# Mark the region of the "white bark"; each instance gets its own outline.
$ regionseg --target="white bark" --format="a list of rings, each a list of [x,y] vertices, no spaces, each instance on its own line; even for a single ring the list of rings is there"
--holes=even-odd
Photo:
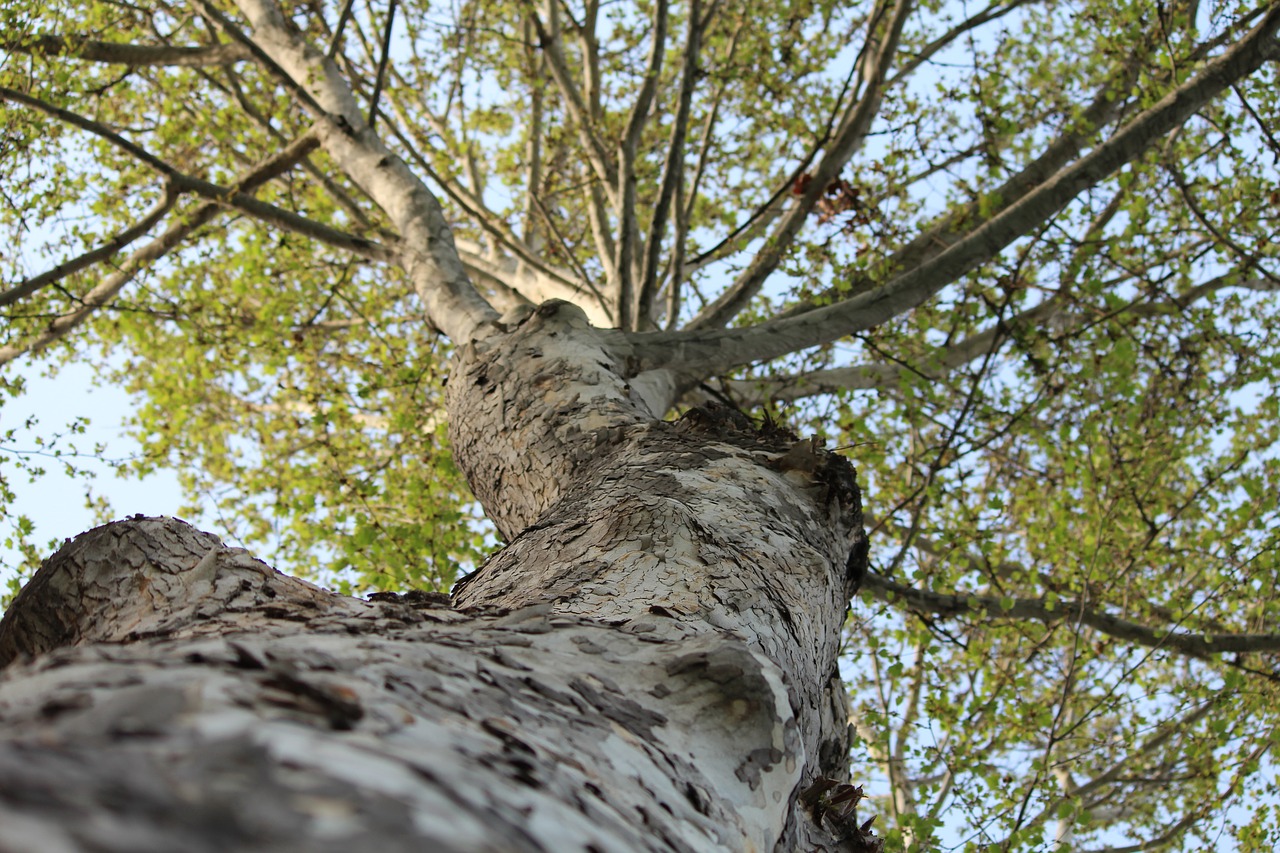
[[[534,305],[553,300],[571,301],[582,308],[592,325],[603,328],[614,325],[601,299],[591,292],[587,282],[580,281],[573,274],[560,271],[558,277],[543,272],[510,256],[492,257],[477,243],[464,239],[456,239],[456,245],[462,262],[473,274],[490,278]]]
[[[468,850],[875,850],[879,843],[843,818],[817,823],[800,798],[814,781],[848,779],[848,719],[835,653],[848,600],[865,566],[866,542],[852,469],[840,458],[778,432],[759,433],[734,412],[699,409],[674,424],[655,420],[581,310],[551,302],[514,326],[460,349],[448,386],[451,429],[459,463],[510,544],[456,589],[452,604],[439,595],[369,603],[336,596],[280,574],[176,520],[121,521],[78,537],[45,565],[0,624],[0,708],[0,849],[45,850]]]
[[[366,123],[350,88],[334,62],[307,43],[270,0],[240,0],[239,6],[253,26],[254,43],[312,99],[318,110],[316,130],[323,147],[352,179],[378,204],[400,231],[402,239],[401,260],[433,323],[455,341],[465,341],[482,332],[498,315],[474,289],[457,254],[451,230],[436,199],[399,156],[389,150]]]

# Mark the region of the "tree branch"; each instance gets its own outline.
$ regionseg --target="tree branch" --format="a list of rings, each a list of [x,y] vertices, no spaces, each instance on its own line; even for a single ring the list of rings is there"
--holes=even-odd
[[[563,40],[555,0],[548,3],[550,28],[541,20],[531,0],[526,0],[528,18],[537,33],[539,45],[558,89],[565,98],[570,117],[587,155],[587,160],[596,179],[588,185],[585,192],[586,204],[598,258],[605,270],[608,281],[617,289],[619,272],[616,267],[616,246],[611,234],[609,207],[617,208],[617,192],[612,183],[615,173],[603,143],[596,133],[596,111],[594,102],[589,104],[583,93],[573,82],[563,50]],[[580,28],[584,42],[586,72],[591,98],[598,98],[598,70],[593,52],[593,33],[597,4],[588,2],[588,24]],[[616,306],[611,313],[617,317]]]
[[[918,306],[959,277],[997,256],[1004,248],[1057,213],[1079,193],[1105,179],[1186,120],[1233,83],[1253,72],[1280,53],[1275,44],[1275,33],[1280,24],[1280,9],[1272,8],[1257,27],[1225,53],[1206,63],[1199,72],[1074,163],[1056,173],[1023,197],[926,262],[903,272],[879,287],[836,304],[743,329],[682,331],[633,337],[631,343],[640,368],[672,366],[699,377],[740,364],[766,360],[875,327]]]
[[[254,217],[334,247],[372,260],[386,262],[394,259],[394,254],[380,243],[355,236],[262,201],[244,193],[188,175],[102,124],[34,97],[0,86],[0,99],[24,104],[97,136],[117,147],[166,178],[175,192],[194,194],[219,204],[235,208]]]
[[[703,124],[698,146],[698,155],[689,182],[689,191],[686,198],[681,200],[682,218],[687,222],[691,220],[701,181],[707,167],[715,139],[714,133],[727,87],[726,81],[721,80],[714,89]],[[795,177],[791,177],[766,203],[710,250],[684,263],[686,271],[695,271],[719,257],[719,252],[760,219],[762,229],[767,222],[762,219],[770,212],[776,214],[777,203]],[[748,18],[741,15],[729,37],[721,62],[727,64],[732,62]],[[683,257],[687,232],[678,233],[678,250]],[[816,147],[803,162],[805,168],[817,152]]]
[[[629,330],[640,329],[640,315],[645,312],[639,302],[640,244],[640,231],[635,170],[636,152],[657,87],[666,47],[668,18],[668,0],[656,0],[653,11],[652,38],[643,81],[635,102],[632,107],[618,148],[617,165],[617,203],[618,237],[616,247],[617,295],[621,328]]]
[[[385,23],[373,90],[370,100],[367,117],[367,122],[370,128],[374,127],[378,110],[377,105],[383,87],[387,65],[389,59],[390,45],[397,7],[397,0],[390,0],[387,18]]]
[[[58,265],[43,273],[27,280],[0,294],[0,307],[6,306],[34,293],[45,286],[61,280],[90,266],[113,256],[151,230],[173,207],[180,195],[170,182],[166,182],[162,195],[148,212],[137,222],[112,237],[100,246]]]
[[[1013,0],[1002,4],[1001,0],[997,0],[980,12],[957,25],[925,46],[909,60],[902,65],[895,74],[886,81],[885,87],[890,88],[902,82],[932,57],[948,46],[957,38],[965,33],[998,19],[1019,8],[1040,0]]]
[[[971,594],[947,594],[914,588],[869,572],[861,586],[878,600],[900,602],[909,609],[945,616],[957,616],[972,613],[991,619],[1030,620],[1049,624],[1066,620],[1085,625],[1120,640],[1151,648],[1166,649],[1197,659],[1210,660],[1216,655],[1238,653],[1280,652],[1280,634],[1195,633],[1153,628],[1114,616],[1089,606],[1085,600],[1063,598],[1051,605],[1044,598],[1004,598],[979,596]]]
[[[884,265],[889,269],[906,270],[931,260],[965,236],[958,229],[963,225],[970,225],[970,231],[1004,211],[1040,187],[1081,152],[1097,130],[1119,117],[1133,102],[1122,95],[1130,91],[1142,72],[1144,59],[1149,50],[1160,43],[1158,28],[1153,27],[1143,44],[1126,59],[1112,76],[1097,88],[1093,99],[1085,108],[1070,129],[1053,140],[1040,155],[994,190],[985,194],[985,199],[995,205],[988,216],[980,219],[978,201],[963,205],[943,215],[932,225],[894,252]],[[874,285],[873,281],[864,278],[823,292],[807,303],[795,306],[783,312],[782,317],[789,317],[869,291]],[[1200,45],[1192,53],[1192,58],[1202,58],[1209,50],[1222,45],[1222,35]],[[1260,13],[1251,13],[1244,18],[1249,21]]]
[[[161,235],[133,252],[115,271],[81,298],[81,307],[54,318],[41,333],[30,339],[0,348],[0,365],[6,364],[25,353],[37,351],[62,337],[81,324],[100,308],[110,303],[123,288],[148,264],[162,257],[179,245],[192,233],[215,217],[224,208],[216,202],[206,202],[168,226]],[[296,140],[283,150],[258,164],[233,185],[239,192],[248,192],[286,171],[318,146],[315,134],[309,133]]]
[[[299,162],[300,167],[326,190],[338,205],[342,207],[360,229],[379,232],[388,237],[394,236],[384,228],[377,227],[357,201],[338,181],[325,170],[319,168],[308,155]],[[227,68],[223,70],[227,77],[227,84],[245,113],[251,117],[265,133],[281,144],[287,144],[287,137],[272,125],[271,121],[258,110],[244,93],[235,69]]]
[[[581,141],[597,177],[609,193],[611,205],[617,205],[616,189],[610,183],[617,171],[610,162],[604,143],[596,134],[593,120],[582,92],[573,82],[563,50],[561,33],[557,30],[554,34],[549,32],[531,2],[527,2],[529,9],[529,17],[537,33],[539,44],[547,58],[552,77],[564,97]]]
[[[82,60],[135,67],[152,66],[197,67],[235,63],[251,58],[251,54],[243,45],[226,43],[202,46],[143,45],[102,41],[71,36],[39,35],[31,38],[0,42],[0,47],[14,52],[42,56],[64,56]]]
[[[526,146],[526,186],[523,215],[524,242],[535,249],[539,248],[537,223],[539,218],[535,216],[535,204],[543,183],[542,143],[544,131],[542,78],[546,59],[537,54],[533,47],[533,26],[527,13],[522,20],[522,36],[525,41],[525,67],[530,93],[530,107]]]
[[[535,281],[534,293],[542,296],[533,301],[543,301],[549,298],[568,298],[572,301],[578,301],[585,297],[595,298],[601,309],[595,312],[588,306],[583,306],[595,320],[601,319],[601,311],[608,315],[608,303],[579,267],[580,281],[575,281],[572,276],[547,264],[539,253],[530,247],[498,216],[488,209],[481,199],[457,181],[440,175],[410,141],[398,125],[389,121],[388,126],[421,170],[489,236],[532,272],[524,277],[503,259],[481,259],[480,246],[465,251],[472,256],[462,258],[468,268],[476,269],[514,291],[524,293],[529,282],[517,283],[517,277]],[[392,103],[401,124],[413,128],[399,104],[399,99],[392,97]],[[554,291],[554,296],[547,294],[548,286]]]
[[[873,363],[833,368],[780,377],[729,381],[726,386],[737,400],[751,405],[769,400],[792,402],[809,397],[853,390],[894,389],[908,371],[930,380],[941,380],[954,370],[983,356],[1002,334],[1006,340],[1016,340],[1019,334],[1052,322],[1059,335],[1066,335],[1100,318],[1083,312],[1066,312],[1066,296],[1060,293],[1016,315],[1003,323],[1003,334],[999,325],[974,333],[958,342],[938,349],[933,353],[927,366],[913,367],[898,363]],[[1241,280],[1235,277],[1248,270],[1234,270],[1197,286],[1178,296],[1157,302],[1131,304],[1107,316],[1137,318],[1167,315],[1182,311],[1202,298],[1220,290],[1236,288],[1258,292],[1280,291],[1280,283],[1272,276],[1265,275]]]
[[[658,199],[653,209],[653,216],[645,247],[646,251],[641,268],[636,304],[637,329],[645,329],[651,327],[654,302],[657,294],[658,272],[662,242],[668,218],[674,208],[683,203],[678,190],[683,183],[685,140],[701,49],[700,0],[690,0],[681,81],[677,108],[661,179]]]
[[[883,33],[877,38],[884,6],[878,6],[869,24],[864,54],[859,63],[867,69],[863,74],[865,88],[859,98],[851,105],[800,198],[786,212],[765,241],[763,247],[728,289],[690,322],[688,329],[724,326],[745,307],[757,293],[791,247],[809,215],[828,187],[863,143],[882,102],[886,75],[896,55],[903,27],[913,4],[910,0],[897,0],[890,20],[885,24]]]
[[[1165,723],[1160,730],[1147,738],[1136,748],[1102,772],[1072,789],[1070,799],[1079,800],[1116,783],[1132,771],[1135,756],[1148,756],[1160,749],[1177,733],[1197,724],[1219,705],[1213,698],[1201,703],[1176,719]],[[1035,815],[1020,825],[1019,830],[1024,831],[1040,825],[1057,814],[1057,807],[1067,797],[1058,797],[1051,801]],[[1010,839],[1005,839],[998,843],[986,846],[988,850],[1008,849]]]
[[[305,102],[316,114],[318,139],[336,163],[381,207],[401,233],[400,259],[423,302],[430,321],[457,343],[468,341],[499,316],[470,283],[453,242],[452,232],[435,197],[399,157],[386,147],[364,120],[351,89],[334,62],[305,41],[271,0],[239,0],[239,6],[254,27],[254,43],[283,74],[295,82],[290,88],[305,88]],[[225,28],[238,33],[238,29],[202,0],[201,7]]]

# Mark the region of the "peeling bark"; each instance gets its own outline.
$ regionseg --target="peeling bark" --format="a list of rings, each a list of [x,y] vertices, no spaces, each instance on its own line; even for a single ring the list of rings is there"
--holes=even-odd
[[[626,379],[620,360],[577,308],[553,303],[459,351],[448,386],[451,430],[459,463],[509,544],[446,598],[418,592],[363,601],[337,596],[283,575],[177,520],[136,518],[89,531],[61,548],[19,596],[0,628],[0,850],[346,850],[640,850],[867,850],[879,843],[846,818],[826,820],[812,793],[848,778],[847,710],[835,663],[839,632],[850,596],[865,564],[866,543],[854,473],[844,460],[772,427],[759,431],[735,411],[702,408],[673,423],[660,421]]]

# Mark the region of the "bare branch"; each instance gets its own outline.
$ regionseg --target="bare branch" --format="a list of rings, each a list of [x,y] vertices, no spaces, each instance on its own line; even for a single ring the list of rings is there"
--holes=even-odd
[[[574,83],[563,50],[563,37],[555,1],[548,3],[549,21],[544,23],[533,6],[532,0],[526,0],[528,19],[537,33],[539,45],[556,86],[565,98],[569,113],[596,179],[585,190],[586,206],[599,260],[605,269],[608,280],[617,288],[619,272],[616,267],[616,246],[611,233],[609,207],[617,209],[617,188],[612,185],[616,169],[610,161],[605,146],[595,131],[599,97],[597,49],[594,40],[594,28],[599,6],[592,0],[587,5],[586,23],[578,28],[584,44],[584,61],[588,90],[585,95]]]
[[[565,255],[570,261],[583,284],[591,293],[604,316],[604,323],[598,323],[593,317],[592,322],[596,325],[614,325],[615,317],[610,308],[609,302],[601,292],[597,289],[590,276],[577,260],[571,248],[551,216],[541,201],[536,195],[531,197],[552,235],[557,239]],[[591,317],[593,312],[588,309],[588,316]]]
[[[883,7],[878,7],[870,22],[864,51],[868,72],[864,74],[865,88],[860,97],[852,104],[802,195],[786,212],[770,234],[762,248],[729,288],[690,322],[688,329],[724,326],[745,307],[757,293],[793,244],[806,219],[828,187],[863,143],[883,100],[885,77],[896,55],[903,26],[913,5],[911,0],[897,0],[891,19],[881,27],[880,17]]]
[[[672,204],[674,211],[674,244],[667,279],[666,319],[665,328],[669,330],[677,327],[682,306],[682,290],[686,273],[685,256],[688,227],[685,204],[682,200],[684,193],[684,178],[682,168],[676,175]]]
[[[748,240],[755,236],[751,231],[758,228],[760,232],[775,218],[786,190],[794,180],[793,176],[779,188],[765,205],[759,208],[741,225],[737,227],[719,243],[696,257],[688,260],[684,265],[687,271],[695,271],[719,258],[724,251],[738,239]],[[706,171],[714,141],[714,133],[726,88],[722,81],[712,95],[699,142],[699,153],[689,181],[689,190],[680,203],[683,218],[687,223],[692,217],[702,178]],[[742,21],[730,39],[728,52],[731,56],[742,28]],[[686,234],[682,232],[679,247],[683,254]],[[816,154],[816,151],[803,161],[806,166]]]
[[[250,52],[253,57],[269,73],[317,119],[328,116],[325,109],[320,105],[304,85],[300,83],[274,60],[267,52],[207,0],[197,0],[197,4],[205,16],[216,25],[218,29]]]
[[[342,207],[360,229],[371,231],[379,230],[370,219],[361,205],[327,170],[320,169],[309,155],[300,162],[300,167],[326,190],[338,205]],[[245,94],[234,68],[224,68],[227,84],[246,114],[251,117],[262,130],[282,145],[287,143],[287,138],[253,104]],[[384,236],[392,236],[383,229]]]
[[[628,118],[621,145],[624,154],[634,158],[635,150],[639,143],[657,89],[665,52],[668,20],[668,0],[659,0],[655,4],[653,15],[653,34],[642,85]],[[690,28],[696,30],[696,22],[691,13]]]
[[[539,277],[572,294],[575,299],[592,292],[607,313],[607,303],[585,276],[579,281],[546,263],[540,254],[530,247],[498,216],[488,209],[481,199],[457,181],[440,175],[409,141],[397,124],[389,124],[393,134],[403,143],[414,161],[432,181],[500,246],[504,248],[533,271],[533,277]],[[478,267],[474,258],[463,260],[469,266],[481,269],[490,277],[500,277],[495,267]],[[502,281],[506,286],[519,290],[509,274],[502,275]],[[397,112],[401,122],[412,127],[397,106]],[[477,246],[472,256],[478,256],[480,252]],[[557,297],[562,298],[568,294],[561,292]]]
[[[566,299],[579,304],[594,325],[607,326],[612,322],[607,303],[593,285],[589,284],[584,288],[562,273],[544,265],[532,266],[510,257],[486,252],[485,247],[459,237],[457,243],[460,258],[469,270],[477,272],[535,305],[550,299]]]
[[[353,8],[354,0],[345,0],[333,31],[329,47],[326,52],[326,56],[331,59],[335,58],[340,48],[343,33],[346,25],[350,20]]]
[[[538,219],[535,215],[535,203],[543,182],[542,138],[544,133],[543,118],[543,94],[541,79],[545,65],[545,58],[535,54],[532,44],[533,25],[526,13],[522,21],[523,36],[526,43],[526,71],[530,89],[530,106],[526,148],[527,169],[524,214],[524,241],[534,249],[539,248],[537,223]]]

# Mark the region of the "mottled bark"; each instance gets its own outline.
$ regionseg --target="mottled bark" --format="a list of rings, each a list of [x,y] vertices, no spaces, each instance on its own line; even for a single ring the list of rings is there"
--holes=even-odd
[[[848,778],[847,711],[835,664],[840,625],[866,556],[858,492],[847,462],[773,428],[758,431],[737,412],[700,409],[673,423],[660,421],[626,379],[625,363],[575,308],[549,303],[521,322],[460,349],[449,383],[451,429],[459,462],[510,544],[455,590],[453,599],[418,593],[368,602],[327,594],[173,519],[133,519],[84,533],[51,558],[0,626],[0,850],[433,850],[861,850],[875,847],[847,818],[817,822],[801,794]]]

